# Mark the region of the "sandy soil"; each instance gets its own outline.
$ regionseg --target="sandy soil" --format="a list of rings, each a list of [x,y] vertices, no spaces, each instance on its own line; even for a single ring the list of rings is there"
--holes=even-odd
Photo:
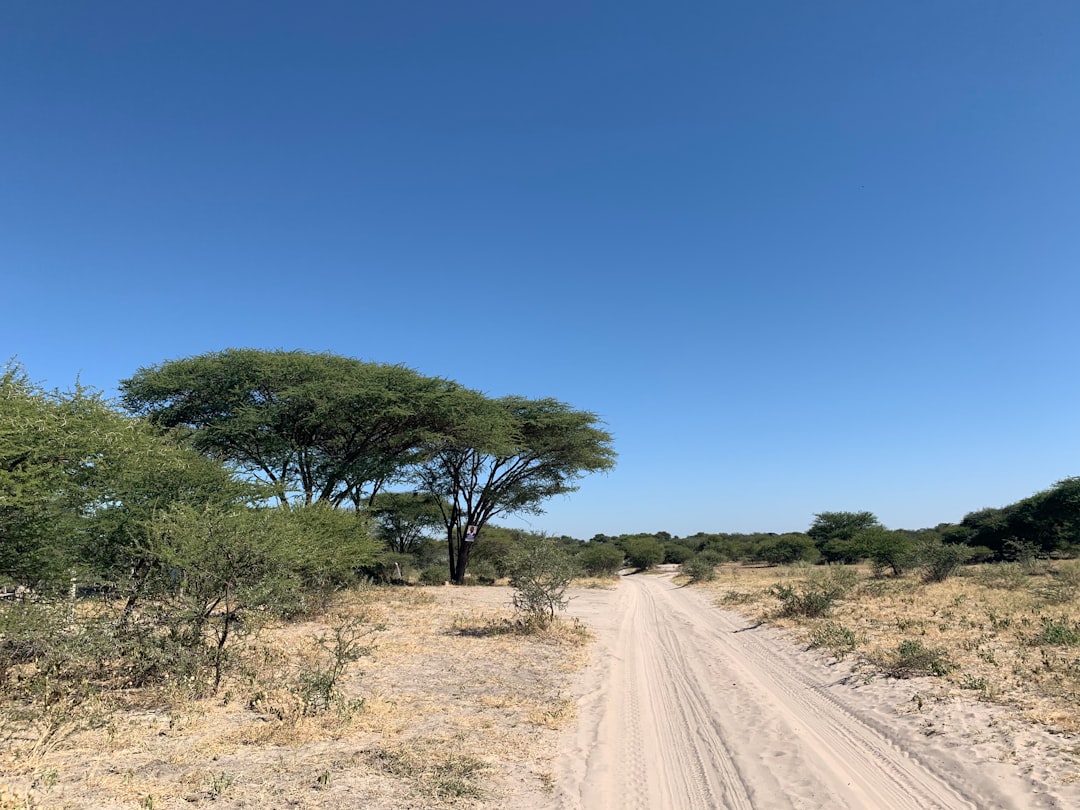
[[[964,699],[912,698],[935,693],[935,679],[892,680],[868,675],[808,650],[790,634],[716,606],[708,589],[677,587],[670,574],[625,576],[611,589],[575,589],[560,633],[546,638],[505,633],[511,591],[504,587],[388,589],[347,608],[381,623],[373,653],[349,670],[347,697],[364,700],[363,709],[349,715],[297,716],[291,691],[264,694],[238,680],[224,694],[177,708],[110,714],[106,724],[71,728],[47,746],[0,744],[0,810],[134,808],[304,808],[564,810],[644,809],[877,810],[1080,808],[1076,739],[1049,733],[1001,705]],[[326,631],[325,623],[286,627],[262,640],[279,682],[286,683],[315,655],[311,639]]]
[[[829,808],[912,810],[975,808],[1080,808],[1080,789],[1059,779],[1076,767],[1062,758],[1060,740],[1044,740],[1041,731],[1017,722],[1002,708],[976,702],[926,708],[922,713],[903,712],[920,683],[858,677],[848,665],[834,664],[793,644],[782,633],[711,605],[707,593],[674,585],[669,576],[624,576],[617,590],[576,593],[570,610],[597,634],[594,664],[579,678],[579,722],[564,736],[555,801],[562,810],[722,808],[814,809]]]

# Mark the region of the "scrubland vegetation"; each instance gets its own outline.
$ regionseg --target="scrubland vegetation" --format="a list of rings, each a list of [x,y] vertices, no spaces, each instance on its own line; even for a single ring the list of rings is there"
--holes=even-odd
[[[644,572],[661,563],[679,565],[686,582],[715,591],[717,603],[793,629],[811,646],[858,663],[867,676],[934,676],[944,686],[1015,707],[1054,729],[1075,733],[1080,679],[1080,561],[1080,479],[1068,479],[1013,505],[970,513],[959,523],[918,530],[889,530],[870,513],[821,512],[805,533],[596,536],[587,541],[507,530],[492,522],[501,515],[537,512],[547,498],[573,490],[578,476],[612,467],[615,452],[595,416],[552,400],[490,399],[451,382],[329,355],[231,350],[142,370],[123,384],[125,410],[85,389],[46,392],[13,363],[0,376],[0,774],[0,810],[35,807],[48,795],[65,797],[57,806],[95,807],[114,800],[153,806],[234,797],[240,805],[288,799],[298,806],[325,806],[334,790],[370,788],[391,807],[475,798],[499,783],[479,752],[499,735],[524,778],[550,780],[532,730],[556,728],[574,716],[556,675],[583,663],[584,628],[557,619],[575,577],[603,586],[624,569]],[[282,793],[251,784],[240,752],[277,747],[292,750],[294,763],[275,765]],[[132,764],[79,779],[71,769],[87,750],[120,752]],[[513,596],[485,603],[480,589],[468,589],[483,612],[458,613],[456,585],[509,584]],[[332,758],[320,756],[320,745],[347,738],[364,741]],[[190,762],[192,744],[210,754],[215,766]],[[137,766],[164,761],[167,774],[139,775]]]
[[[1064,734],[1080,732],[1080,560],[1033,560],[1025,562],[986,563],[961,567],[952,576],[939,581],[916,570],[898,576],[867,565],[810,566],[806,564],[778,567],[724,563],[707,586],[719,606],[790,629],[804,644],[834,658],[852,661],[860,678],[931,676],[930,684],[913,693],[913,711],[925,702],[959,694],[1015,708],[1030,720]]]

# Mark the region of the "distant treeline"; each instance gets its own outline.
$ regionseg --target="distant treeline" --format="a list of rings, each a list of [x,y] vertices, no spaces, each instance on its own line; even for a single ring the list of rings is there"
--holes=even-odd
[[[970,561],[1017,560],[1035,557],[1080,557],[1080,477],[1072,477],[1055,483],[1051,488],[1001,508],[986,508],[967,514],[959,524],[947,523],[916,530],[885,528],[872,512],[819,512],[806,532],[778,533],[700,533],[680,538],[665,531],[612,536],[599,534],[590,539],[592,543],[607,543],[628,549],[648,542],[662,549],[664,563],[681,563],[704,551],[721,560],[788,564],[801,561],[812,563],[851,563],[869,559],[881,562],[886,567],[900,568],[902,558],[920,550],[939,546],[964,548]]]

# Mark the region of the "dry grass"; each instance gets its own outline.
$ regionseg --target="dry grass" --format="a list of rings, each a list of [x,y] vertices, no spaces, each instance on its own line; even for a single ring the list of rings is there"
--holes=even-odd
[[[96,718],[74,723],[58,717],[59,729],[43,741],[46,730],[0,724],[0,808],[186,808],[212,802],[216,808],[361,806],[374,809],[506,806],[506,796],[549,790],[558,729],[573,719],[574,705],[567,697],[571,672],[586,664],[588,632],[580,624],[560,620],[544,633],[517,633],[507,588],[374,588],[345,595],[320,619],[266,629],[243,647],[237,667],[213,698],[189,699],[181,684],[162,684],[125,708],[115,701],[99,704]],[[364,628],[366,653],[343,669],[331,701],[313,710],[302,686],[305,675],[329,666],[335,627]]]
[[[940,696],[963,694],[1017,709],[1024,717],[1060,734],[1076,734],[1080,727],[1080,561],[1044,563],[1029,569],[1002,563],[963,568],[960,575],[939,583],[925,583],[915,574],[875,578],[868,569],[859,568],[857,584],[823,618],[779,617],[779,603],[772,590],[777,583],[797,588],[813,572],[808,568],[723,565],[715,582],[700,586],[713,592],[718,605],[792,630],[802,641],[838,656],[855,655],[868,674],[875,670],[911,675],[896,662],[915,661],[918,655],[903,656],[897,651],[938,653]],[[928,665],[926,675],[936,671]]]

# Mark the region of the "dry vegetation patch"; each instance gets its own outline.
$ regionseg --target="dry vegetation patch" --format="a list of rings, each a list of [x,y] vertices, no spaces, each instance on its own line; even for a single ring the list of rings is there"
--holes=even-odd
[[[814,582],[831,573],[822,567],[772,567],[729,564],[722,566],[715,581],[705,585],[719,606],[787,629],[803,642],[835,658],[852,660],[860,678],[929,676],[914,685],[909,711],[922,711],[930,704],[971,698],[996,705],[1026,723],[1036,723],[1059,738],[1061,755],[1071,764],[1061,778],[1074,779],[1080,776],[1074,735],[1080,731],[1080,561],[1045,561],[1029,566],[1004,563],[964,567],[958,575],[941,582],[925,582],[915,573],[898,576],[874,576],[868,567],[847,567],[851,581],[818,615],[801,615],[786,608],[781,596],[814,591]]]
[[[317,619],[266,628],[237,649],[236,664],[213,697],[192,698],[175,682],[141,690],[137,701],[102,694],[95,707],[79,705],[79,720],[42,706],[36,726],[18,722],[19,706],[6,703],[0,718],[0,808],[184,808],[211,803],[220,808],[303,808],[357,806],[371,808],[508,807],[508,797],[530,797],[541,806],[549,785],[559,729],[573,718],[574,706],[568,695],[570,673],[586,664],[588,632],[579,624],[560,620],[545,632],[526,635],[517,630],[507,588],[375,588],[341,596]]]

